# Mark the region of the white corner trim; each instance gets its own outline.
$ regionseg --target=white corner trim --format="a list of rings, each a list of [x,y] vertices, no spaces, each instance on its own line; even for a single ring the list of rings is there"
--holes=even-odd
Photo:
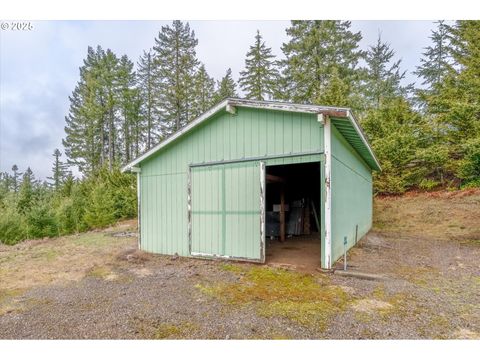
[[[331,121],[328,116],[324,116],[324,146],[325,164],[324,162],[325,170],[324,172],[325,176],[325,202],[324,207],[325,227],[324,231],[325,231],[324,262],[326,270],[331,268],[331,230],[332,222],[331,224],[332,215],[331,217],[332,203],[331,178],[332,159],[331,148]]]

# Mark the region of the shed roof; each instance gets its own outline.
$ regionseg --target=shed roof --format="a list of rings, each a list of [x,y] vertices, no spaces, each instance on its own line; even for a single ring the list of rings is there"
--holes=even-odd
[[[272,101],[264,101],[233,98],[227,98],[198,117],[186,126],[147,151],[145,153],[123,167],[121,171],[127,171],[153,155],[169,144],[176,140],[190,131],[219,112],[229,107],[243,107],[284,111],[328,115],[337,129],[372,169],[380,171],[381,167],[363,131],[349,108],[304,104],[298,104],[286,102]]]

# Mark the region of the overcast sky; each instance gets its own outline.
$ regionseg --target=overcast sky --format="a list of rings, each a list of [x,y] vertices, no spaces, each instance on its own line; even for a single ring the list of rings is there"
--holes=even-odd
[[[0,171],[9,171],[15,163],[23,172],[29,165],[38,178],[45,179],[50,173],[53,150],[58,147],[62,150],[61,141],[64,136],[64,119],[69,107],[68,97],[74,88],[79,76],[79,69],[86,54],[87,47],[100,45],[105,49],[110,48],[118,55],[127,54],[135,63],[143,50],[151,48],[161,26],[170,22],[160,21],[33,21],[33,31],[0,31]],[[230,66],[236,80],[244,65],[245,55],[258,28],[267,44],[277,56],[281,56],[281,44],[288,40],[284,29],[289,26],[289,21],[189,21],[199,41],[197,56],[205,65],[210,75],[219,79]],[[353,21],[353,30],[362,32],[363,38],[361,45],[364,49],[375,42],[378,34],[394,48],[398,58],[402,59],[403,70],[407,70],[407,82],[419,82],[412,73],[419,63],[423,48],[429,45],[430,30],[434,27],[432,21]]]

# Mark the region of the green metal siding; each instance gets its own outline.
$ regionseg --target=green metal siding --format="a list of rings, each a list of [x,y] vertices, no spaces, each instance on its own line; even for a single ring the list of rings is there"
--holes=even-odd
[[[192,218],[191,239],[191,249],[192,253],[214,256],[224,256],[247,259],[262,260],[261,247],[262,242],[261,221],[261,205],[263,201],[263,195],[261,191],[261,171],[259,162],[242,162],[219,165],[195,167],[191,169],[191,214]]]
[[[370,230],[372,223],[372,176],[370,168],[334,126],[332,126],[332,169],[331,180],[332,202],[332,263],[337,260],[343,255],[344,249],[343,241],[346,235],[348,241],[347,248],[348,249],[355,245],[355,238],[356,228],[358,224],[358,240]]]
[[[187,198],[189,165],[207,162],[237,160],[259,157],[264,157],[267,165],[295,163],[320,160],[320,155],[310,155],[291,157],[291,154],[323,152],[323,126],[317,122],[316,115],[281,111],[254,109],[238,107],[235,115],[223,112],[214,116],[140,164],[141,202],[141,248],[152,253],[189,255]],[[209,196],[214,196],[215,191],[213,184]],[[285,158],[271,158],[284,155]]]

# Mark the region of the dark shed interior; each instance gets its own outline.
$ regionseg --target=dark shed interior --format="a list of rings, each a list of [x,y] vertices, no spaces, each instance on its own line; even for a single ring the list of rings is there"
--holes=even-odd
[[[266,222],[265,226],[266,238],[266,262],[271,263],[279,263],[293,266],[300,269],[304,268],[309,269],[318,267],[320,263],[320,248],[321,244],[319,235],[320,219],[320,162],[298,164],[267,166],[266,171]]]

